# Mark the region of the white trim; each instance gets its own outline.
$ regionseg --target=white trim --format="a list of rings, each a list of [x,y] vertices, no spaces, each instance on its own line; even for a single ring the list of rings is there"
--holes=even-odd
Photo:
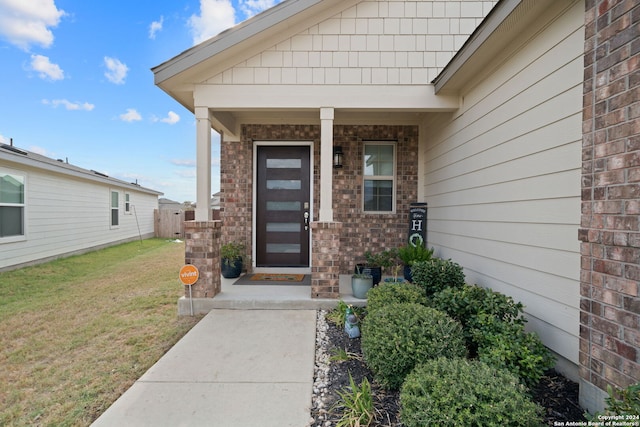
[[[257,240],[256,235],[257,223],[256,219],[257,203],[257,151],[259,146],[309,146],[310,163],[309,168],[310,187],[309,192],[310,198],[309,202],[310,222],[314,221],[313,215],[314,213],[314,142],[307,140],[298,140],[288,141],[276,140],[272,141],[264,140],[253,142],[253,153],[252,206],[252,247],[251,262],[253,271],[260,273],[272,273],[276,271],[280,273],[288,273],[289,271],[285,268],[274,268],[256,267],[256,247]],[[309,267],[305,267],[293,268],[293,272],[304,272],[300,269],[309,269],[309,274],[312,262],[312,246],[313,238],[312,231],[310,228],[309,233]]]
[[[398,144],[398,140],[391,140],[387,141],[383,140],[362,140],[362,164],[363,168],[362,173],[362,187],[361,189],[362,197],[361,201],[362,205],[362,214],[369,214],[382,215],[389,214],[396,215],[397,199],[397,169],[398,156],[397,152]],[[365,174],[365,147],[368,145],[391,145],[393,148],[393,171],[391,177],[393,185],[392,190],[393,197],[392,202],[392,211],[369,211],[365,210],[365,181],[369,180],[374,181],[384,181],[389,179],[386,175],[384,178],[377,178],[384,176],[378,175],[373,175],[368,178]]]
[[[24,181],[23,185],[22,222],[22,235],[17,235],[4,237],[0,237],[0,244],[19,242],[27,240],[28,226],[28,172],[1,166],[0,170],[6,170],[9,174],[22,177]],[[16,204],[6,204],[8,207]]]

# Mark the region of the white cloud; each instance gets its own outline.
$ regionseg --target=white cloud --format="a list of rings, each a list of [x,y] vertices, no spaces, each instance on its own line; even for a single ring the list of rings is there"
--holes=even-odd
[[[174,112],[173,111],[169,111],[167,117],[159,120],[162,122],[167,123],[172,125],[177,123],[180,119],[180,116]]]
[[[96,105],[85,102],[72,102],[65,99],[59,99],[51,100],[43,99],[42,103],[46,105],[50,105],[56,108],[62,106],[69,110],[73,111],[77,110],[92,111]]]
[[[24,50],[28,50],[32,44],[36,44],[46,48],[50,46],[53,42],[54,38],[50,28],[54,28],[59,24],[61,17],[65,15],[65,11],[57,9],[54,0],[0,0],[0,35],[14,45]]]
[[[177,159],[172,159],[171,162],[174,165],[184,167],[194,167],[196,166],[196,162],[195,160]]]
[[[31,55],[31,68],[35,71],[39,73],[39,77],[43,79],[58,80],[64,79],[64,71],[57,64],[51,63],[49,58],[45,56],[39,55]]]
[[[0,143],[5,143],[5,144],[9,142],[9,139],[1,134],[0,135]]]
[[[156,35],[156,33],[162,30],[163,26],[163,20],[164,20],[163,16],[161,16],[159,21],[154,21],[150,24],[149,31],[149,38],[151,39],[155,39]]]
[[[267,9],[272,7],[276,4],[282,0],[241,0],[239,3],[240,8],[244,15],[248,18],[257,14]]]
[[[127,109],[127,112],[120,115],[119,117],[122,121],[129,122],[139,121],[143,119],[142,118],[141,116],[137,111],[137,110],[130,108],[131,109]]]
[[[200,0],[200,15],[192,15],[188,22],[193,39],[194,44],[200,43],[235,25],[235,10],[230,0]]]
[[[30,146],[29,149],[29,151],[31,151],[37,154],[38,154],[49,157],[55,157],[46,150],[45,148],[37,146]]]
[[[104,56],[104,62],[107,69],[104,75],[111,82],[115,84],[124,84],[126,76],[128,71],[128,67],[118,59]]]

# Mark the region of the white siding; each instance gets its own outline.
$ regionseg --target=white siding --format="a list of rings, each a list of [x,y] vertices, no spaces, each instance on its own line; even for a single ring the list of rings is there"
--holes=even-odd
[[[154,228],[153,212],[158,207],[158,195],[73,177],[63,174],[53,173],[30,167],[3,162],[0,167],[7,167],[26,176],[25,201],[25,225],[26,239],[18,242],[0,242],[0,269],[49,258],[136,238],[140,235],[147,237],[153,236]],[[119,192],[120,211],[118,227],[110,227],[111,203],[111,190]],[[129,193],[132,207],[130,214],[125,214],[125,192]]]
[[[464,266],[468,281],[508,294],[525,304],[530,327],[539,333],[546,345],[573,363],[578,364],[580,255],[577,233],[580,221],[581,129],[583,50],[583,4],[579,1],[566,13],[543,29],[532,29],[520,39],[532,38],[516,52],[505,52],[495,68],[482,79],[471,83],[463,93],[463,107],[455,114],[443,114],[429,119],[422,125],[421,170],[424,174],[420,192],[421,200],[428,202],[428,240],[439,256],[452,259]]]
[[[215,84],[354,84],[358,85],[407,84],[427,84],[438,74],[477,26],[497,2],[472,0],[452,1],[378,1],[370,0],[361,2],[289,39],[280,42],[266,50],[209,79],[206,83]]]

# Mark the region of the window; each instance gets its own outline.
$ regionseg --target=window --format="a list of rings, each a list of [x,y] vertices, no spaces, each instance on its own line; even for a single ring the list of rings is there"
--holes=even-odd
[[[116,191],[111,191],[111,226],[115,227],[119,225],[119,193]]]
[[[130,208],[131,207],[130,202],[130,195],[129,193],[125,193],[125,214],[129,214],[131,213]]]
[[[364,179],[363,200],[364,211],[369,212],[393,212],[395,208],[395,202],[394,198],[395,188],[395,144],[389,143],[372,142],[364,144]]]
[[[20,236],[24,236],[25,184],[25,177],[21,175],[0,170],[0,238]]]

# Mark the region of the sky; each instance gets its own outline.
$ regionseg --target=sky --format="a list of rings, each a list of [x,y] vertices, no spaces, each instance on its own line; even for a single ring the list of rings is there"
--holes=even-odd
[[[164,193],[164,197],[178,202],[195,201],[196,187],[195,149],[196,132],[194,115],[154,84],[151,69],[189,48],[282,1],[274,0],[0,0],[0,142],[9,144],[12,139],[15,146],[56,159],[64,159],[77,166],[93,170]],[[219,135],[212,131],[212,193],[219,191]]]

